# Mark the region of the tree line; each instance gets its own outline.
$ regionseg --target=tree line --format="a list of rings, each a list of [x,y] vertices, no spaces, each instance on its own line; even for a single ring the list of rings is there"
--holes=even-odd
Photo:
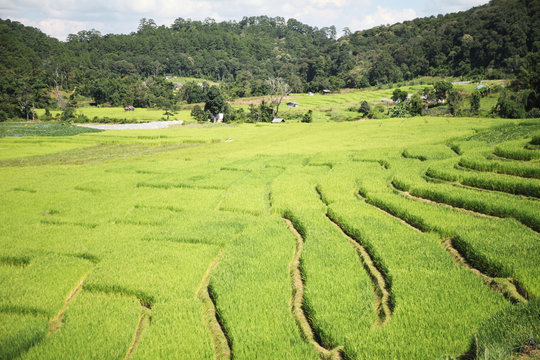
[[[413,79],[419,76],[457,76],[471,78],[489,78],[516,77],[540,49],[540,0],[492,0],[489,4],[458,13],[428,17],[353,33],[347,30],[339,38],[335,27],[316,28],[292,19],[265,16],[245,17],[239,21],[217,22],[210,18],[201,21],[179,18],[170,26],[159,26],[151,19],[141,19],[137,31],[130,34],[101,34],[98,30],[83,31],[69,35],[65,42],[50,38],[38,30],[10,20],[0,20],[0,40],[2,44],[0,60],[0,120],[15,117],[29,117],[35,107],[63,106],[60,91],[71,92],[92,98],[95,104],[128,105],[139,107],[166,107],[177,100],[171,83],[164,80],[165,76],[187,76],[223,82],[222,90],[228,98],[269,94],[267,78],[282,78],[294,92],[345,88],[358,88]],[[197,97],[197,89],[192,89],[192,97]]]

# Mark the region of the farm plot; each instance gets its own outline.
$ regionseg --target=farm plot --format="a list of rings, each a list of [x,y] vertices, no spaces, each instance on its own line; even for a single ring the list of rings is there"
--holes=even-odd
[[[481,130],[497,123],[492,119],[477,120],[475,136],[469,119],[456,119],[451,123],[437,119],[394,119],[338,124],[288,124],[283,127],[247,125],[119,133],[105,132],[58,139],[58,148],[50,149],[46,143],[21,139],[0,142],[0,148],[12,149],[1,155],[0,214],[5,220],[0,225],[0,359],[74,358],[149,359],[333,359],[454,358],[497,351],[504,353],[518,352],[532,338],[540,337],[537,317],[540,291],[540,215],[535,140],[518,121],[504,127],[504,137],[498,138],[501,129]],[[34,160],[22,162],[13,146],[25,146],[24,154],[38,155]],[[214,141],[233,137],[233,142]]]

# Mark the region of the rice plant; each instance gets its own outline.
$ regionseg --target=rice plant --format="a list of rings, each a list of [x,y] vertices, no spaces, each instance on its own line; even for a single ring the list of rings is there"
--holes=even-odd
[[[502,120],[462,118],[451,119],[426,117],[335,123],[244,124],[232,126],[195,126],[156,130],[109,131],[65,136],[4,137],[0,139],[0,215],[5,220],[0,223],[0,358],[49,358],[210,359],[215,357],[240,359],[393,358],[427,359],[462,356],[477,338],[480,345],[491,350],[489,339],[514,338],[491,334],[499,328],[505,334],[520,328],[523,319],[532,319],[532,329],[539,325],[518,302],[534,303],[540,292],[536,155],[538,151],[531,142],[536,127]],[[362,99],[376,104],[390,89],[375,94],[358,91],[345,94],[299,98],[300,105],[312,108],[321,121],[328,110],[341,114]],[[504,351],[518,343],[509,340]],[[220,351],[219,343],[230,350]]]

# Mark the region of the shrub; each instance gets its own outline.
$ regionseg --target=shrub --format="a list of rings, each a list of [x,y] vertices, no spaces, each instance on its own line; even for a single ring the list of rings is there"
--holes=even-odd
[[[311,123],[313,119],[312,110],[307,110],[309,111],[305,113],[302,119],[302,122],[305,123]]]
[[[479,112],[480,106],[481,94],[478,92],[480,91],[473,91],[469,99],[469,100],[471,107],[471,113],[476,114]]]
[[[460,115],[462,112],[463,103],[464,99],[464,95],[463,92],[454,89],[454,90],[449,91],[447,100],[449,107],[449,109],[452,115]]]
[[[0,111],[0,122],[3,122],[7,120],[8,119],[8,115],[5,111],[1,110]]]
[[[391,109],[391,117],[405,117],[410,116],[409,112],[405,103],[401,103]]]
[[[370,113],[371,109],[371,108],[368,102],[367,101],[363,101],[358,111],[360,113],[364,116],[365,116]]]
[[[398,88],[393,91],[392,100],[397,103],[398,103],[402,102],[406,100],[408,95],[407,91],[402,90]]]
[[[434,84],[434,88],[435,96],[438,101],[442,101],[445,100],[450,91],[452,90],[453,86],[451,82],[446,81],[442,80],[443,81],[439,81]]]
[[[526,117],[529,118],[540,118],[540,108],[534,108],[527,112]]]
[[[205,121],[206,119],[205,113],[204,112],[199,105],[195,105],[192,109],[190,114],[196,121],[201,122]]]
[[[70,118],[69,120],[74,123],[86,123],[90,122],[90,120],[86,115],[82,114],[75,114],[74,117]]]
[[[417,115],[421,116],[423,114],[424,106],[423,102],[419,95],[420,94],[415,94],[407,101],[408,109],[409,113],[413,116]]]
[[[50,108],[46,108],[45,111],[45,112],[42,119],[45,120],[52,120],[53,118],[52,114],[49,109]]]
[[[523,104],[517,101],[513,98],[505,91],[504,91],[499,98],[497,103],[493,111],[493,112],[497,114],[503,118],[507,118],[516,119],[525,117],[525,110]]]

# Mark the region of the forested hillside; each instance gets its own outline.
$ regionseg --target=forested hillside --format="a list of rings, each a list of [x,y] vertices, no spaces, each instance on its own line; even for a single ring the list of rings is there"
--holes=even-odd
[[[150,19],[142,19],[136,32],[126,35],[102,34],[97,31],[83,31],[69,36],[66,43],[50,38],[39,31],[9,20],[0,20],[0,89],[1,93],[0,118],[24,115],[25,106],[46,106],[55,101],[47,96],[51,89],[74,91],[98,101],[119,105],[136,102],[138,106],[156,106],[159,98],[170,95],[170,85],[159,79],[165,75],[190,76],[226,82],[231,96],[259,95],[265,92],[264,80],[272,76],[283,77],[295,92],[328,88],[359,87],[406,80],[425,75],[495,78],[516,75],[527,62],[527,56],[540,49],[540,0],[492,0],[489,4],[459,13],[419,19],[354,33],[347,32],[338,38],[335,26],[319,29],[289,18],[246,17],[242,20],[217,23],[213,20],[195,21],[178,18],[170,27],[158,26]]]
[[[485,78],[496,78],[518,73],[528,53],[538,51],[540,47],[540,2],[524,0],[492,0],[489,4],[464,12],[434,17],[424,18],[388,26],[379,27],[353,34],[342,42],[349,42],[352,50],[368,70],[367,74],[369,83],[374,84],[387,81],[394,82],[415,77],[420,75],[465,76],[474,75]]]

